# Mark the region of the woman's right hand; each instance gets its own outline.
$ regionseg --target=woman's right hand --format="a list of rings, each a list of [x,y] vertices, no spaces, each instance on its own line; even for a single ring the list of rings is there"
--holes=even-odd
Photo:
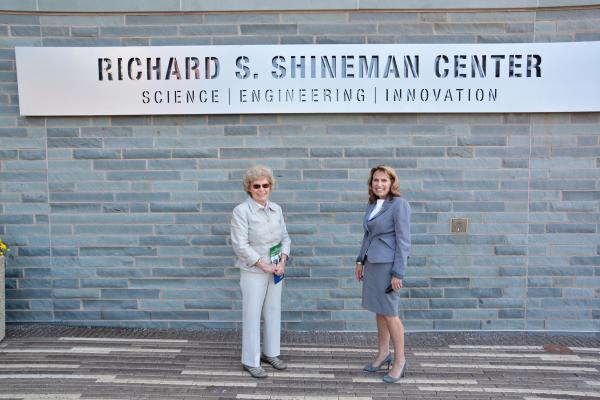
[[[363,278],[363,265],[359,263],[356,263],[355,272],[355,277],[358,282],[361,282]]]
[[[276,265],[271,263],[260,263],[264,266],[261,268],[264,272],[269,273],[275,273],[276,271]]]
[[[257,263],[254,265],[264,272],[269,273],[274,273],[275,271],[275,267],[277,267],[273,264],[264,262],[262,259],[259,259]]]

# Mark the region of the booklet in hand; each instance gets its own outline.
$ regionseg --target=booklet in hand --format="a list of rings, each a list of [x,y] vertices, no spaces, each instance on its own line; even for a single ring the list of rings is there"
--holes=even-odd
[[[282,252],[282,244],[281,242],[271,247],[269,252],[270,260],[272,264],[277,264],[281,260]],[[278,275],[274,274],[273,276],[275,284],[279,283],[282,279],[283,280],[285,275]]]
[[[285,276],[285,274],[279,275],[274,274],[273,276],[274,280],[275,285],[276,284],[283,280]]]

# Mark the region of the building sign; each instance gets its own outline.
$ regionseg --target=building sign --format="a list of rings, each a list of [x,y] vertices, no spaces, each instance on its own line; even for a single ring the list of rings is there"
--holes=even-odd
[[[462,44],[313,45],[118,47],[62,48],[40,47],[16,47],[16,56],[20,114],[28,116],[83,115],[233,114],[272,113],[416,113],[565,112],[600,112],[600,42],[572,42],[568,43]]]

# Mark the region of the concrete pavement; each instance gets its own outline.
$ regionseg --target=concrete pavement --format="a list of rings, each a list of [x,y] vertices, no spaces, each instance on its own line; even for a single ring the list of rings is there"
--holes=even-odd
[[[600,335],[591,333],[570,335],[521,333],[412,333],[407,335],[407,356],[409,367],[406,377],[396,385],[380,382],[384,372],[371,374],[362,372],[361,367],[374,356],[376,339],[374,333],[285,332],[282,339],[282,357],[289,365],[288,371],[276,372],[265,364],[269,377],[261,380],[254,379],[241,370],[239,331],[168,331],[116,328],[88,328],[32,325],[28,326],[8,326],[6,339],[0,343],[0,399],[265,399],[297,400],[470,399],[567,400],[600,399]]]

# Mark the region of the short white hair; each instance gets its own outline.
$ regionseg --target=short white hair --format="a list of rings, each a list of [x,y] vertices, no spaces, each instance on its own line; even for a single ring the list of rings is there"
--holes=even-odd
[[[251,195],[250,187],[254,181],[261,179],[267,179],[272,188],[274,184],[274,180],[273,173],[272,169],[266,166],[261,165],[257,165],[249,168],[245,172],[243,182],[244,189],[247,194]]]

